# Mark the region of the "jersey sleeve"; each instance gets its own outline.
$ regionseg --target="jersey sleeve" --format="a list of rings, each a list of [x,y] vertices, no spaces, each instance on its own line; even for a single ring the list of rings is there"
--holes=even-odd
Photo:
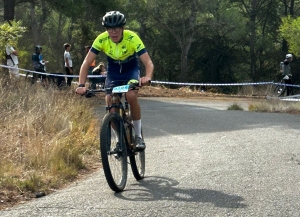
[[[145,45],[144,44],[140,38],[136,33],[132,32],[130,37],[132,37],[132,41],[134,44],[134,48],[136,53],[140,56],[145,53],[146,53]]]
[[[92,45],[91,52],[96,53],[94,54],[98,54],[101,50],[102,52],[104,44],[108,39],[108,35],[107,32],[103,32],[105,33],[101,33],[94,41]]]

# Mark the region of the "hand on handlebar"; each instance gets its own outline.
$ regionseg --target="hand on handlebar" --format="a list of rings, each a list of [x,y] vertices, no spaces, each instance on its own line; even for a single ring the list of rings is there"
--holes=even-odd
[[[140,80],[140,84],[138,85],[143,86],[145,86],[150,85],[151,81],[152,80],[148,77],[141,77]]]
[[[75,94],[84,95],[86,93],[87,89],[86,87],[77,87],[75,92],[77,93]]]

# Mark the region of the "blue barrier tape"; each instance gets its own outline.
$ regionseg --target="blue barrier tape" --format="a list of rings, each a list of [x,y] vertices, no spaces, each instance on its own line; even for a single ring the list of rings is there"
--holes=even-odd
[[[295,87],[299,87],[300,89],[300,85],[286,84],[282,83],[270,82],[253,82],[233,83],[193,83],[177,82],[157,81],[151,81],[152,84],[170,84],[182,86],[238,86],[257,85],[265,85],[269,84],[276,85],[281,85]],[[40,72],[18,68],[21,71],[39,74],[65,77],[70,77],[77,78],[80,76],[78,75],[74,75],[56,74],[44,72]],[[89,75],[86,77],[91,78],[107,77],[105,76],[107,75]],[[0,64],[1,67],[8,68],[14,68],[15,70],[15,67],[14,67],[3,65]]]

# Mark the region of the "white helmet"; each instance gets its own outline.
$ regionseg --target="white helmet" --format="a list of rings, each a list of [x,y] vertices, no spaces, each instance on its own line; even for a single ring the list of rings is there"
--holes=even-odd
[[[292,54],[288,54],[287,53],[286,58],[293,58],[293,55]]]

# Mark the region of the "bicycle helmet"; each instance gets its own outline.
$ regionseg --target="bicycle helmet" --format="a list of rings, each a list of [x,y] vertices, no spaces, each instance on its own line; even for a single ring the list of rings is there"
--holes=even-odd
[[[291,54],[287,54],[286,56],[287,60],[289,58],[293,58],[293,55]]]
[[[38,51],[42,50],[42,47],[40,45],[36,45],[35,48],[36,51]]]
[[[125,15],[118,11],[109,11],[111,12],[107,12],[103,17],[102,25],[105,27],[121,27],[125,25],[126,24],[126,20]]]

